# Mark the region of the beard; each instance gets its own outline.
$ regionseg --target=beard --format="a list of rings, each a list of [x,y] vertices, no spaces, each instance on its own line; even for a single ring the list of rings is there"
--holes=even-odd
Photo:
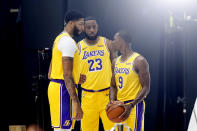
[[[74,25],[73,36],[74,37],[79,37],[80,33],[79,35],[79,29],[75,26]]]
[[[81,32],[79,35],[79,31],[76,26],[74,26],[73,37],[72,37],[75,41],[75,42],[79,43],[78,42],[85,38],[84,32]]]
[[[84,33],[85,37],[89,40],[93,40],[92,41],[97,39],[98,35],[98,31],[97,34],[94,36],[89,36],[85,31]]]
[[[84,32],[80,33],[79,35],[75,36],[73,34],[73,39],[76,40],[74,41],[78,43],[78,42],[85,38],[85,36]]]

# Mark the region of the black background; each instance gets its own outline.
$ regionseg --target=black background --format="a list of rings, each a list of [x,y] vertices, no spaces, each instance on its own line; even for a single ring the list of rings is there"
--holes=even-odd
[[[196,79],[197,69],[197,60],[196,55],[197,43],[197,22],[176,23],[184,27],[179,31],[170,35],[166,33],[166,25],[168,22],[168,10],[161,4],[152,0],[97,0],[45,0],[9,0],[7,1],[2,1],[1,8],[1,20],[2,68],[3,82],[7,83],[2,86],[2,96],[5,94],[3,101],[5,101],[7,115],[6,128],[8,131],[8,125],[39,123],[44,127],[46,131],[50,131],[50,118],[47,94],[48,81],[46,77],[51,56],[51,50],[44,51],[44,54],[38,53],[38,50],[45,48],[51,49],[54,39],[63,30],[63,17],[65,12],[70,9],[76,9],[81,11],[87,16],[91,15],[97,18],[100,34],[112,40],[113,36],[118,30],[127,28],[131,30],[133,41],[132,46],[134,50],[145,56],[149,63],[151,76],[151,90],[146,99],[145,131],[185,131],[187,127],[197,93],[197,83]],[[193,4],[191,7],[186,9],[190,16],[197,18],[196,8],[197,4]],[[185,97],[185,107],[187,110],[185,116],[182,112],[183,108],[183,103],[177,103],[177,97]],[[183,18],[183,10],[177,8],[173,8],[174,15],[180,18]],[[21,8],[21,13],[10,13],[10,8]],[[45,77],[38,81],[38,74],[40,74]],[[36,94],[39,97],[35,103]],[[79,123],[77,123],[77,130],[79,127]]]

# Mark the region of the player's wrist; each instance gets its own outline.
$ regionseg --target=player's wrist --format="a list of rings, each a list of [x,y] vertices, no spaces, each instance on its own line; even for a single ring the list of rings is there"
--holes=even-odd
[[[129,104],[132,109],[135,105],[134,103],[133,103],[131,103]]]
[[[74,102],[73,103],[80,106],[80,101],[77,99],[72,101]]]

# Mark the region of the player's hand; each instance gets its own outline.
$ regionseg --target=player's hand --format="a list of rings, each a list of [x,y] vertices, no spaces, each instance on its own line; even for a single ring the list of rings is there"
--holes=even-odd
[[[83,117],[83,112],[81,107],[80,104],[76,103],[74,104],[75,106],[75,116],[72,118],[75,120],[81,120]]]
[[[134,106],[132,103],[131,104],[125,105],[124,104],[125,110],[119,117],[123,120],[121,121],[125,121],[129,116],[131,111]]]
[[[83,84],[86,80],[86,75],[82,74],[80,74],[80,76],[78,84]]]
[[[109,101],[109,103],[107,105],[105,110],[107,111],[110,106],[114,103],[114,100],[113,100]]]
[[[111,100],[107,105],[106,107],[106,111],[107,111],[109,107],[113,104],[125,105],[124,104],[124,102],[116,100],[115,102],[115,100]]]

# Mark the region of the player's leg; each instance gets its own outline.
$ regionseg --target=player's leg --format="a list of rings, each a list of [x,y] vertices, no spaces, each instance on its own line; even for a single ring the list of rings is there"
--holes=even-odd
[[[50,84],[48,90],[49,101],[50,107],[51,117],[52,127],[55,129],[71,129],[72,123],[72,109],[70,97],[67,90],[65,86],[65,84],[61,84],[54,82],[50,82]]]
[[[99,97],[101,102],[100,107],[101,111],[100,109],[100,115],[103,125],[105,131],[108,130],[109,130],[116,124],[114,123],[108,119],[106,111],[105,112],[106,106],[109,102],[109,91],[108,90],[106,91],[101,92]]]
[[[136,131],[143,131],[142,128],[143,130],[143,125],[144,121],[142,120],[144,120],[144,116],[145,106],[144,101],[140,102],[137,106],[137,119],[136,123],[137,121],[136,126]]]
[[[115,124],[116,123],[114,123],[108,119],[105,109],[103,109],[100,113],[100,115],[103,125],[105,131],[108,130],[112,129]]]
[[[137,131],[135,129],[136,124],[135,126],[136,122],[136,118],[137,120],[136,116],[136,112],[137,108],[135,105],[134,109],[133,107],[128,118],[123,122],[122,123],[124,126],[124,131],[127,131],[127,128],[129,128],[133,131]]]
[[[144,118],[145,104],[143,100],[142,102],[141,102],[138,104],[132,109],[128,119],[124,121],[126,122],[123,122],[130,127],[132,131],[144,131]]]
[[[52,127],[55,128],[59,128],[60,126],[60,107],[59,109],[60,105],[60,84],[58,83],[50,82],[48,89],[48,96],[50,108],[51,122]]]
[[[60,90],[60,99],[61,97],[60,102],[60,119],[61,129],[71,129],[72,125],[72,104],[70,96],[65,85],[66,84],[63,84]]]
[[[97,110],[98,106],[96,106],[93,104],[97,102],[95,101],[97,100],[93,99],[95,95],[94,93],[82,91],[82,104],[81,104],[83,112],[83,117],[81,121],[81,127],[82,131],[98,131],[99,127],[99,111]]]
[[[143,109],[144,107],[143,113],[143,115],[142,118],[143,116],[142,121],[142,131],[144,131],[144,122],[145,110],[145,102],[143,100]]]
[[[81,121],[81,127],[82,131],[98,131],[99,127],[99,114],[96,110],[96,113],[95,110],[87,109],[82,108],[83,110],[83,117]]]

